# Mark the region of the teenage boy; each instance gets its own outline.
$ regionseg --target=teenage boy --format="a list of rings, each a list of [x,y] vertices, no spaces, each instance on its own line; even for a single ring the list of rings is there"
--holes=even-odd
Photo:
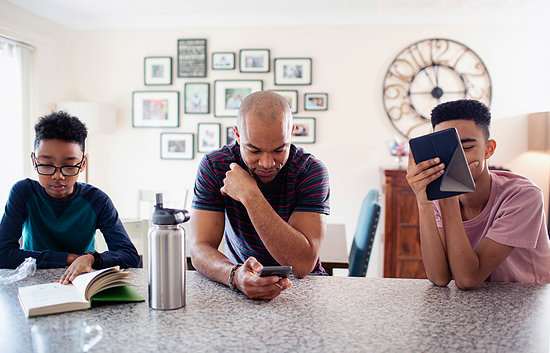
[[[138,267],[140,259],[135,247],[130,240],[109,197],[102,191],[90,185],[76,182],[79,174],[86,167],[85,142],[87,130],[84,124],[78,119],[63,112],[56,112],[41,118],[35,126],[34,152],[30,154],[33,165],[38,174],[38,181],[27,179],[19,181],[12,187],[0,225],[0,268],[16,268],[28,256],[36,259],[38,268],[49,268],[69,266],[59,281],[66,285],[81,273],[118,265],[122,267]],[[99,254],[94,247],[94,237],[96,229],[100,229],[110,250]],[[22,249],[19,241],[22,237]]]
[[[426,197],[426,185],[442,175],[446,166],[437,158],[416,164],[410,155],[406,178],[416,196],[419,212],[421,251],[427,276],[435,285],[446,286],[452,278],[460,289],[471,289],[479,287],[484,280],[512,282],[550,283],[550,247],[544,212],[542,192],[539,187],[525,177],[506,171],[489,171],[487,161],[494,153],[497,144],[489,135],[490,113],[486,106],[475,100],[459,100],[438,105],[432,110],[431,120],[434,131],[440,131],[449,128],[457,129],[476,187],[473,192],[432,202]]]

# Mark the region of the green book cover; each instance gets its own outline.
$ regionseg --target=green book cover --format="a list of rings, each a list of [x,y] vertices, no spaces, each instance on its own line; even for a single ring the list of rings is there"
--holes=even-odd
[[[97,293],[91,297],[91,302],[141,302],[146,301],[141,296],[130,287],[126,285],[106,289]]]

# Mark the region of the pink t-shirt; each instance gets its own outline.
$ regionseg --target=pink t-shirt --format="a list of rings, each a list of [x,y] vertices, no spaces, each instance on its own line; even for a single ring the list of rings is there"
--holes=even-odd
[[[525,177],[513,173],[501,171],[491,171],[491,191],[489,199],[483,211],[475,218],[463,222],[466,234],[473,248],[477,247],[483,237],[487,237],[501,244],[515,247],[510,254],[494,271],[489,277],[489,281],[536,283],[550,283],[550,243],[544,213],[542,191],[532,181]],[[434,202],[434,211],[437,227],[443,227],[438,203]]]

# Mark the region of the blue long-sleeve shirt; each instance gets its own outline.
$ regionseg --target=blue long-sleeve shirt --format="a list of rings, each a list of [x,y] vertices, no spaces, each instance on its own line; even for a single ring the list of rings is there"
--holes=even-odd
[[[95,250],[95,229],[100,229],[103,234],[109,250],[100,254],[104,267],[118,266],[125,267],[138,267],[140,259],[136,249],[129,238],[119,218],[118,213],[109,197],[99,189],[88,184],[76,183],[74,193],[70,198],[61,200],[50,197],[38,182],[30,179],[26,179],[18,182],[12,187],[0,225],[0,268],[15,268],[28,257],[36,258],[38,268],[64,267],[69,253],[80,254],[90,250]],[[22,238],[23,242],[22,250],[18,241]]]

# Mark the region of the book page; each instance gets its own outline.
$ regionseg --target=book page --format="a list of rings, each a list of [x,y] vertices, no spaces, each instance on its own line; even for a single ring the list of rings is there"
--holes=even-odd
[[[77,276],[72,282],[72,283],[85,298],[85,293],[88,286],[95,278],[101,275],[106,272],[119,271],[118,267],[113,267],[95,271],[87,273],[83,273]]]
[[[34,308],[38,308],[57,305],[67,303],[82,302],[86,303],[87,302],[83,295],[71,284],[65,285],[58,283],[49,283],[47,284],[35,285],[31,286],[23,287],[18,288],[20,300],[27,312]]]

